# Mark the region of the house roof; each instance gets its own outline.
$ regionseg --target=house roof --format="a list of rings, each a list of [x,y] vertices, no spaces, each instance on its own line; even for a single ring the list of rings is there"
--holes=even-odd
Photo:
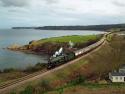
[[[125,66],[123,67],[122,67],[118,70],[122,70],[120,69],[125,70]]]
[[[125,76],[125,73],[116,72],[112,72],[111,75],[114,76]]]
[[[124,64],[119,68],[121,69],[125,69],[125,64]]]

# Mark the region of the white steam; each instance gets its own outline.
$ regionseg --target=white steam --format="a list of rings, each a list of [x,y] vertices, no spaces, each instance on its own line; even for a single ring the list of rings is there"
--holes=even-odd
[[[74,44],[72,41],[69,41],[69,44],[70,48],[73,48]]]
[[[57,50],[53,56],[54,57],[56,57],[62,54],[63,52],[63,48],[61,47],[58,52]]]

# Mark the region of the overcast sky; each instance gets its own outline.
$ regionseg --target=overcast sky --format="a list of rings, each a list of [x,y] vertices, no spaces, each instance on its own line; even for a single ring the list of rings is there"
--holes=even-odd
[[[0,0],[0,28],[9,28],[15,26],[36,26],[55,25],[83,25],[102,24],[121,23],[125,23],[125,0]]]

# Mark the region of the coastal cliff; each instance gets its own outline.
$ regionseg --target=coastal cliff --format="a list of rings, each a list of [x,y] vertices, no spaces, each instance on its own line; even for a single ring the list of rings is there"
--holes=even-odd
[[[56,37],[43,39],[35,41],[35,40],[29,42],[27,45],[21,46],[15,44],[8,47],[7,48],[7,49],[12,50],[18,51],[31,52],[40,53],[44,53],[50,55],[51,55],[61,47],[62,47],[66,50],[74,50],[82,48],[92,44],[98,41],[102,36],[103,35],[88,35],[84,36],[80,35],[75,35],[71,36],[68,36]],[[71,49],[69,49],[70,47],[70,42],[71,42],[75,45],[72,46],[75,46]]]

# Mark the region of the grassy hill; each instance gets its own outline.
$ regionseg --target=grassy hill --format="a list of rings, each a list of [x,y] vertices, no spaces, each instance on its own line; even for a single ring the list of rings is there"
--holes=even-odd
[[[42,39],[37,41],[33,41],[29,42],[29,44],[22,47],[20,47],[20,49],[33,51],[36,52],[42,52],[46,53],[50,55],[54,53],[56,51],[61,47],[65,48],[63,49],[67,48],[65,49],[69,48],[69,41],[73,42],[74,44],[74,48],[82,48],[96,42],[97,41],[103,36],[99,35],[85,35],[87,36],[83,35],[73,35],[71,36],[67,36],[57,37]]]

